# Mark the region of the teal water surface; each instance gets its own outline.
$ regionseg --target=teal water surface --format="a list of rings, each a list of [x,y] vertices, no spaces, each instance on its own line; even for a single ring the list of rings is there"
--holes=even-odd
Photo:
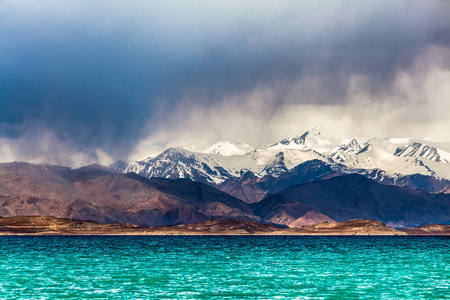
[[[439,299],[450,298],[450,239],[445,237],[262,237],[248,236],[182,237],[121,236],[37,237],[15,236],[11,237],[0,237],[0,298],[106,298],[111,299],[188,298],[241,298],[358,299]]]

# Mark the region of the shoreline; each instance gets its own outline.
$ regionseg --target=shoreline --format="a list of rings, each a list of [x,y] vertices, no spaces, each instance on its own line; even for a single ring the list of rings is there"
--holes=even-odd
[[[228,219],[218,220],[209,220],[192,224],[147,227],[130,224],[111,223],[105,224],[94,222],[44,216],[20,216],[14,217],[0,218],[0,236],[450,236],[450,225],[432,224],[419,227],[398,230],[387,226],[382,222],[374,220],[356,220],[332,223],[324,222],[297,228],[287,228],[270,224],[263,224],[253,221]]]
[[[177,234],[169,233],[81,233],[83,234],[77,233],[14,233],[0,233],[0,237],[5,236],[66,236],[64,237],[72,236],[76,237],[87,236],[155,236],[159,237],[168,236],[191,236],[195,237],[212,236],[254,236],[259,237],[268,236],[273,237],[277,236],[279,237],[284,236],[288,237],[301,236],[316,236],[339,237],[379,237],[446,237],[450,236],[448,233],[440,234],[352,234],[342,233],[344,234],[337,233],[333,234],[325,233],[312,233],[308,234],[304,233],[295,234],[289,233],[261,234],[263,233],[251,234],[227,233],[219,233],[215,234],[209,233],[181,233]]]

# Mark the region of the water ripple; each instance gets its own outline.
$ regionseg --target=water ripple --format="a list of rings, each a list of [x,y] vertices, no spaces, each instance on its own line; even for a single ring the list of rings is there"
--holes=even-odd
[[[78,298],[139,299],[156,298],[167,299],[180,298],[185,299],[230,298],[234,299],[251,298],[267,299],[286,298],[317,299],[356,299],[360,298],[385,299],[450,299],[450,239],[443,237],[194,237],[141,237],[121,236],[99,237],[0,237],[0,298]]]

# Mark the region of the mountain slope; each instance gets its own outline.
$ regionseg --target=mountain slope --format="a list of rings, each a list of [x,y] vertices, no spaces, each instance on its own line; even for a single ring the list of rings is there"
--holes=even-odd
[[[23,163],[0,164],[0,216],[4,217],[24,215],[39,215],[99,221],[103,223],[110,222],[130,223],[142,225],[165,225],[197,222],[213,218],[233,218],[255,220],[261,220],[254,216],[250,207],[241,201],[209,186],[200,183],[182,179],[173,181],[161,179],[147,179],[135,174],[119,174],[110,169],[97,166],[89,166],[78,169],[72,169],[63,167],[38,165]]]
[[[337,163],[330,164],[319,160],[312,160],[301,164],[283,173],[278,177],[268,176],[259,177],[250,172],[238,178],[229,179],[218,185],[219,189],[248,203],[254,203],[259,201],[271,194],[277,193],[285,189],[295,185],[320,180],[327,179],[338,176],[353,174],[358,174],[375,181],[387,185],[392,185],[414,189],[420,189],[431,193],[448,192],[446,188],[450,187],[450,181],[448,180],[419,174],[407,175],[406,176],[396,175],[392,176],[381,170],[375,170],[353,169]]]
[[[312,160],[301,164],[283,173],[278,177],[266,175],[261,178],[250,172],[246,173],[242,177],[229,179],[217,186],[219,189],[242,200],[247,203],[254,203],[259,201],[268,195],[279,192],[293,185],[314,181],[341,175],[343,174],[336,168],[333,168],[333,165],[317,160]]]
[[[399,227],[410,227],[433,223],[450,223],[450,195],[440,194],[432,194],[422,191],[380,184],[359,175],[347,175],[293,186],[279,193],[269,196],[261,201],[251,205],[255,213],[266,219],[276,223],[283,219],[287,220],[283,224],[293,219],[297,219],[309,211],[323,214],[332,219],[339,222],[354,219],[375,219],[383,222],[390,226]]]

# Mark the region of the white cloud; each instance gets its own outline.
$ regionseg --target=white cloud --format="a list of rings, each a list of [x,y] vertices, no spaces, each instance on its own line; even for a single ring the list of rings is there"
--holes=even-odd
[[[344,104],[304,104],[294,99],[310,95],[311,83],[315,84],[314,91],[319,94],[323,84],[320,78],[305,78],[289,86],[268,87],[259,87],[244,95],[230,98],[208,107],[192,105],[191,99],[186,99],[174,110],[169,119],[158,126],[163,129],[156,134],[152,134],[139,143],[131,157],[135,159],[153,151],[161,150],[168,144],[175,146],[180,140],[189,140],[194,144],[207,146],[221,140],[242,141],[260,147],[288,136],[297,136],[320,123],[337,135],[347,138],[357,138],[361,143],[374,136],[399,136],[424,138],[441,141],[450,141],[450,67],[450,50],[438,47],[431,47],[423,52],[409,69],[398,71],[388,90],[374,94],[367,92],[367,78],[359,75],[352,75],[348,77],[346,98]],[[285,104],[278,106],[283,95]]]

